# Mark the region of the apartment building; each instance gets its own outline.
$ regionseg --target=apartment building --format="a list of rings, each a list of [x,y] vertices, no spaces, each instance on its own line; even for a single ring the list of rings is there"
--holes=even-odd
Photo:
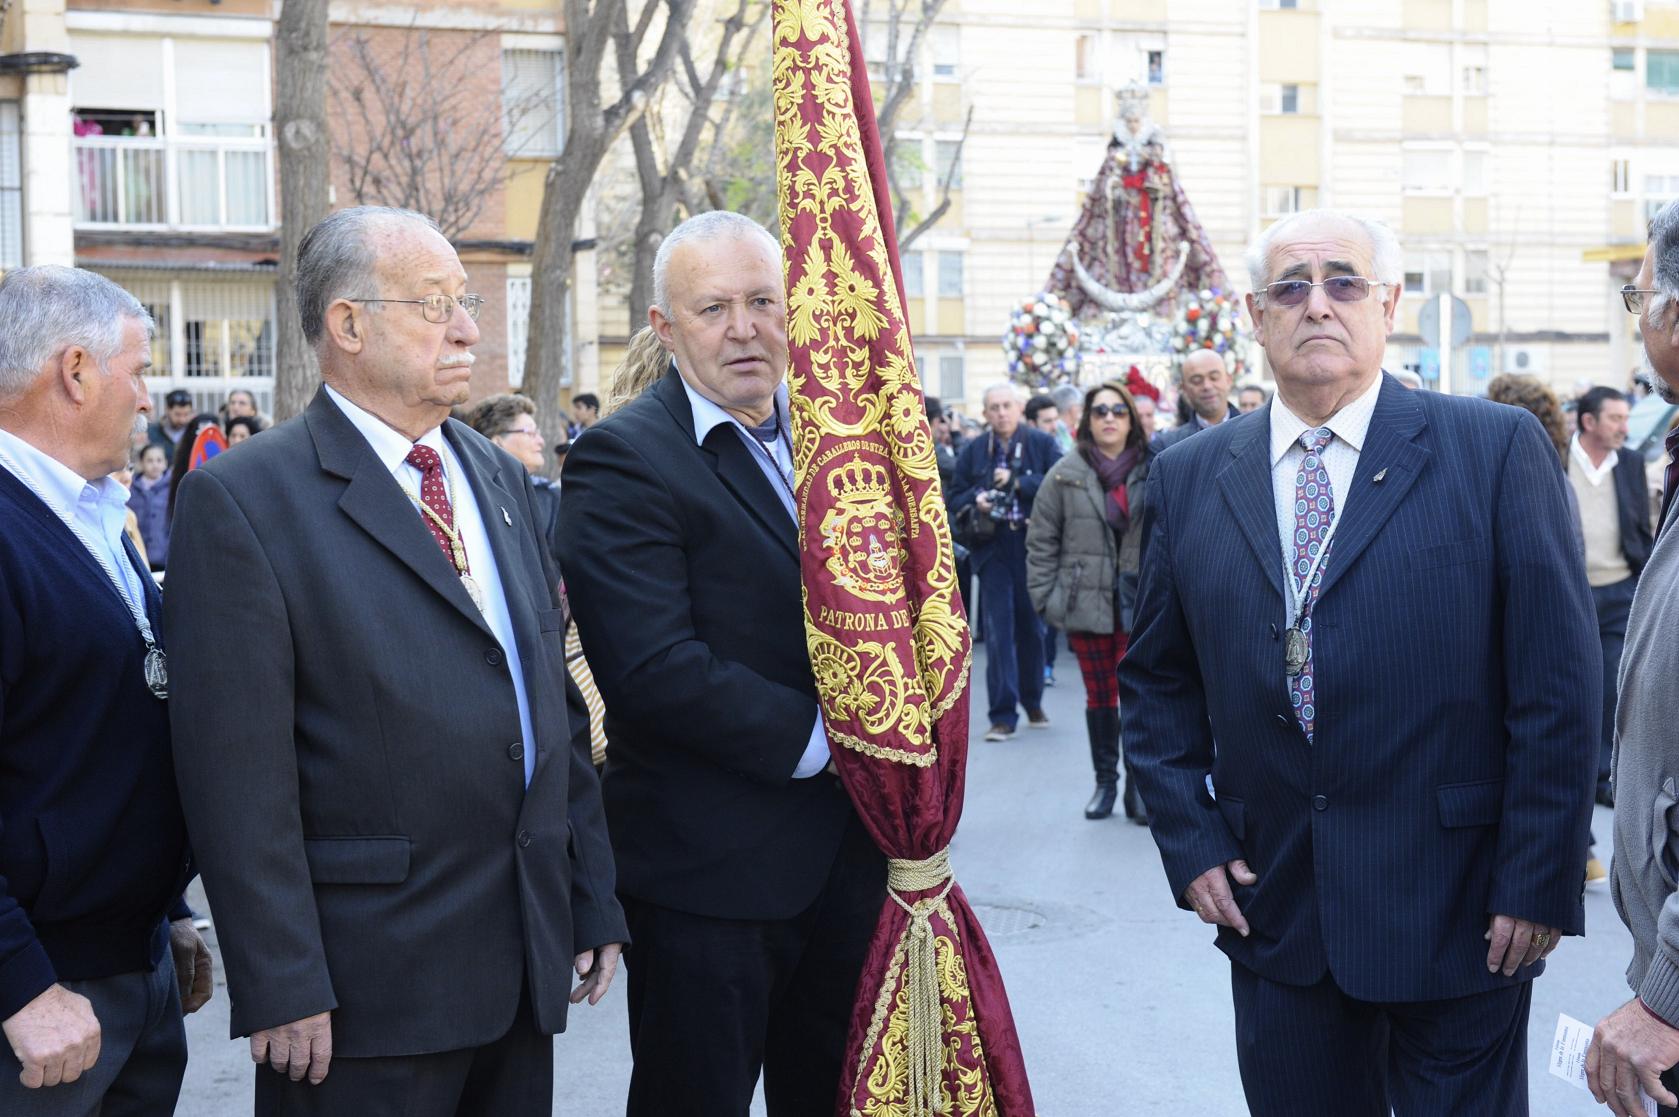
[[[272,404],[279,211],[276,156],[272,125],[275,5],[271,0],[26,0],[5,13],[0,56],[0,268],[29,263],[72,263],[104,273],[138,296],[157,320],[152,387],[157,400],[173,388],[188,388],[201,409],[213,410],[233,387],[249,388],[266,411]],[[349,112],[347,98],[380,94],[404,113],[453,113],[443,134],[481,131],[491,143],[474,147],[445,137],[433,154],[473,159],[490,172],[463,200],[460,180],[435,178],[405,200],[434,213],[455,202],[454,238],[474,289],[487,296],[473,384],[475,397],[520,384],[530,289],[529,255],[540,208],[544,170],[563,142],[563,30],[556,6],[543,0],[464,1],[413,6],[343,3],[332,6],[332,203],[399,202],[390,166],[368,170],[356,162],[397,121],[390,111]],[[583,326],[592,322],[592,267],[576,295]]]
[[[1532,372],[1569,391],[1581,380],[1623,384],[1638,352],[1632,325],[1615,293],[1638,267],[1647,214],[1679,192],[1679,4],[1672,0],[1079,0],[1034,6],[1003,0],[949,0],[921,58],[917,106],[899,133],[922,146],[922,211],[930,210],[968,108],[974,109],[951,211],[903,259],[927,390],[974,405],[985,385],[1004,376],[998,340],[1012,302],[1040,288],[1103,156],[1117,89],[1133,79],[1150,85],[1154,118],[1168,131],[1180,177],[1235,286],[1246,288],[1242,252],[1262,227],[1283,214],[1320,204],[1361,210],[1390,222],[1406,248],[1404,299],[1388,362],[1434,371],[1439,354],[1424,351],[1417,314],[1431,296],[1453,294],[1470,307],[1474,334],[1454,355],[1455,388],[1468,392],[1500,370]]]

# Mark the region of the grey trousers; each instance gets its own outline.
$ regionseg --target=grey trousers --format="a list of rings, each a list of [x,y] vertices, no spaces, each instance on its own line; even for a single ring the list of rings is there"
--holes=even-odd
[[[0,1043],[0,1113],[10,1117],[169,1117],[175,1110],[187,1060],[187,1044],[173,960],[167,950],[156,972],[134,973],[94,980],[61,982],[66,988],[89,999],[101,1026],[101,1050],[95,1066],[72,1083],[34,1089],[25,1088],[20,1081],[21,1065],[8,1046]]]

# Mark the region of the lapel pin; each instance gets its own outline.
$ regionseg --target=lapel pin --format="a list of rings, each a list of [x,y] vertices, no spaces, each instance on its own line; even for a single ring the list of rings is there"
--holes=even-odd
[[[1381,483],[1387,474],[1387,469],[1385,467],[1375,474],[1372,480],[1372,483],[1377,484]]]
[[[511,517],[505,507],[500,508],[505,523],[510,527],[513,526]]]

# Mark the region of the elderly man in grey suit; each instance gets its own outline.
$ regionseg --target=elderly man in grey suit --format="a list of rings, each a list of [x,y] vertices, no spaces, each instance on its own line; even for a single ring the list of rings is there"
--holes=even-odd
[[[564,675],[563,615],[545,542],[534,529],[532,485],[518,462],[448,414],[467,398],[480,303],[455,252],[429,219],[407,211],[363,207],[337,212],[308,232],[300,248],[297,292],[304,333],[317,349],[324,385],[304,414],[188,476],[179,490],[166,614],[172,633],[174,739],[182,797],[225,955],[234,1035],[248,1035],[257,1069],[256,1114],[548,1117],[552,1104],[552,1034],[564,1028],[572,968],[584,979],[568,999],[598,1001],[611,981],[625,932],[581,697]]]
[[[1675,745],[1675,726],[1679,724],[1679,695],[1672,682],[1679,674],[1679,539],[1666,525],[1679,475],[1679,432],[1669,433],[1666,448],[1675,461],[1666,471],[1662,531],[1638,581],[1621,660],[1613,777],[1616,822],[1611,894],[1635,944],[1626,979],[1636,996],[1598,1023],[1587,1058],[1588,1081],[1595,1097],[1618,1115],[1643,1114],[1640,1090],[1657,1100],[1667,1115],[1679,1107],[1679,992],[1679,895],[1674,887],[1679,867],[1679,749]],[[1679,404],[1679,201],[1666,205],[1651,222],[1648,251],[1637,279],[1622,292],[1628,310],[1637,314],[1651,383],[1663,400]]]

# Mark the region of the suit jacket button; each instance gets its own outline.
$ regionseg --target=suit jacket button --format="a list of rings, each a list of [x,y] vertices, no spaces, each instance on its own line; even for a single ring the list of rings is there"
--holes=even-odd
[[[484,656],[485,662],[492,666],[497,666],[501,664],[503,659],[501,651],[497,648],[490,648],[485,651]]]
[[[520,848],[526,848],[531,844],[532,838],[531,834],[526,830],[521,830],[517,837],[517,843]]]
[[[1314,809],[1321,812],[1326,810],[1328,805],[1327,798],[1321,794],[1313,796],[1312,805]]]
[[[516,761],[522,760],[524,753],[522,742],[514,742],[509,746],[507,751],[510,759]]]

